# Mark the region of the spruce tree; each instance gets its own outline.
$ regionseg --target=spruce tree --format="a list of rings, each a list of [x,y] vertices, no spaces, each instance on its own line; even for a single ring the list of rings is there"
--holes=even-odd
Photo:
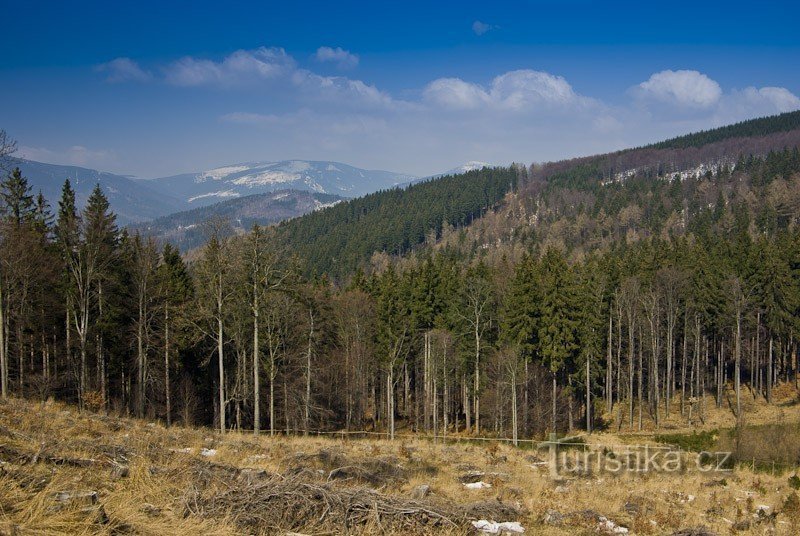
[[[19,168],[14,168],[7,178],[0,183],[0,199],[2,202],[0,209],[5,220],[18,227],[24,223],[28,223],[32,221],[36,212],[36,207],[30,187],[27,180],[22,174]]]

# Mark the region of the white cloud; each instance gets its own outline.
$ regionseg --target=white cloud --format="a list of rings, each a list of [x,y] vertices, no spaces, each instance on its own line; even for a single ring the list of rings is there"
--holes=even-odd
[[[292,83],[299,88],[308,96],[314,99],[336,102],[351,105],[371,107],[392,107],[399,102],[394,100],[389,94],[380,90],[376,87],[362,81],[339,76],[330,77],[318,75],[308,70],[301,69],[296,71],[292,77]]]
[[[323,76],[306,69],[298,68],[294,58],[283,49],[262,47],[254,50],[239,50],[218,61],[203,58],[185,57],[164,67],[165,81],[172,85],[188,87],[211,86],[227,88],[236,88],[267,83],[289,89],[296,98],[324,102],[332,102],[349,107],[386,108],[402,105],[387,93],[363,81],[342,76]],[[358,57],[338,48],[320,47],[317,55],[327,61],[336,61],[343,65],[355,65]]]
[[[427,85],[423,92],[424,99],[429,103],[453,110],[469,110],[485,107],[500,110],[523,111],[532,111],[544,109],[582,107],[591,103],[591,99],[578,95],[564,78],[544,72],[531,70],[518,70],[508,72],[494,78],[488,89],[476,84],[466,82],[458,78],[443,78],[435,80]]]
[[[472,25],[472,30],[476,35],[480,36],[492,30],[497,29],[497,26],[485,23],[479,20],[475,20]]]
[[[708,108],[716,104],[722,95],[722,90],[718,83],[702,73],[692,70],[665,70],[654,74],[646,81],[641,83],[634,89],[634,93],[637,97],[645,100],[652,99],[663,103],[692,108]]]
[[[341,69],[351,69],[355,67],[359,64],[359,56],[339,47],[333,48],[327,46],[323,46],[317,49],[315,57],[318,62],[331,62],[336,64]]]
[[[270,48],[262,47],[254,50],[237,50],[220,61],[190,57],[185,57],[167,66],[164,70],[165,79],[168,83],[179,86],[192,86],[215,85],[226,87],[235,86],[253,82],[279,78],[292,72],[296,69],[294,59],[281,48],[274,47]]]
[[[101,150],[95,150],[79,145],[75,145],[62,150],[53,150],[42,147],[36,147],[24,146],[20,147],[16,156],[31,160],[65,165],[88,166],[95,167],[107,165],[112,163],[116,160],[116,156],[113,151]]]
[[[753,106],[763,107],[774,113],[782,113],[797,110],[800,106],[800,99],[795,95],[785,88],[779,87],[763,87],[759,89],[752,87],[748,87],[741,91],[733,93],[733,97],[744,101]]]
[[[98,66],[94,70],[106,74],[106,81],[111,83],[128,82],[144,82],[150,80],[152,77],[151,73],[141,68],[138,63],[127,57],[120,57]]]
[[[440,78],[429,83],[425,88],[423,92],[424,99],[431,103],[447,108],[456,110],[463,109],[467,110],[476,108],[489,103],[490,98],[488,93],[479,85],[466,82],[458,78]]]
[[[789,90],[778,87],[751,87],[723,90],[718,83],[699,71],[660,71],[630,89],[628,101],[614,106],[579,93],[563,76],[530,69],[502,72],[482,85],[460,77],[436,78],[424,85],[394,93],[379,85],[344,76],[326,76],[301,66],[282,48],[261,48],[253,50],[240,50],[222,58],[187,57],[154,70],[152,77],[173,86],[207,87],[230,90],[213,92],[229,113],[215,116],[217,129],[198,129],[197,140],[205,144],[205,150],[196,149],[191,158],[213,166],[226,162],[295,157],[336,160],[374,168],[391,169],[423,175],[451,168],[453,161],[481,160],[495,162],[546,160],[603,152],[737,121],[800,108],[800,99]],[[95,162],[109,156],[78,146],[59,152],[27,148],[35,159],[108,168]],[[321,47],[309,62],[347,63],[347,50]],[[163,159],[176,159],[164,142]],[[219,144],[219,129],[224,128],[226,144]],[[198,112],[197,123],[209,118]]]
[[[786,88],[780,87],[749,87],[724,91],[717,82],[700,72],[691,70],[673,71],[668,70],[655,73],[647,80],[633,87],[630,92],[635,98],[640,110],[648,114],[654,113],[660,122],[682,124],[684,130],[689,129],[711,128],[733,122],[800,109],[800,99]]]
[[[269,125],[281,123],[283,119],[281,116],[273,114],[262,114],[247,112],[232,112],[221,116],[220,119],[224,122],[235,124],[252,125]]]

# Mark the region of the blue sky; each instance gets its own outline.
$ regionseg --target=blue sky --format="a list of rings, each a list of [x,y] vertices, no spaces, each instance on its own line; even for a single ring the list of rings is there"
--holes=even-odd
[[[534,2],[292,2],[138,2],[123,6],[113,2],[29,2],[4,2],[0,48],[0,126],[19,141],[19,154],[37,160],[80,165],[150,178],[239,162],[296,158],[343,161],[354,165],[423,175],[441,171],[471,159],[495,163],[543,161],[610,150],[748,118],[800,108],[800,34],[795,26],[800,10],[793,1],[738,4],[732,2],[604,3],[585,0]]]

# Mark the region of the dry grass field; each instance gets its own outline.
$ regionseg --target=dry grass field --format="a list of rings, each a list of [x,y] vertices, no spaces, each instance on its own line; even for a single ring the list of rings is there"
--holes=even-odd
[[[223,436],[206,429],[171,427],[125,418],[83,413],[55,402],[35,403],[13,399],[0,403],[0,535],[57,534],[475,534],[472,521],[520,522],[528,534],[560,535],[583,534],[797,534],[800,528],[800,501],[793,486],[792,471],[755,471],[742,465],[724,473],[698,471],[690,467],[677,472],[629,472],[550,475],[547,450],[518,449],[506,444],[460,441],[443,444],[424,439],[389,440],[253,436],[234,432]],[[604,444],[653,440],[640,434],[626,434],[624,430],[591,435],[589,443]],[[709,426],[724,426],[722,410],[709,411]],[[794,404],[782,406],[786,419],[793,419]],[[490,487],[464,485],[482,481]],[[782,408],[764,409],[765,415]]]

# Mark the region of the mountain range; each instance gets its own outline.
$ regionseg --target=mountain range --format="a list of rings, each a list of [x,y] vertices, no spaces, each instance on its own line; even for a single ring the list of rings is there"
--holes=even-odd
[[[207,238],[207,230],[204,223],[216,218],[227,221],[234,233],[249,231],[255,224],[265,226],[293,218],[340,203],[344,198],[335,195],[297,190],[280,190],[275,192],[249,195],[219,202],[212,205],[198,207],[185,211],[178,212],[146,222],[130,225],[129,230],[133,232],[138,231],[144,235],[157,237],[160,241],[170,242],[182,251],[190,250],[202,244]]]
[[[135,222],[147,221],[185,208],[186,203],[162,190],[156,188],[148,181],[142,181],[119,175],[76,166],[56,165],[22,159],[12,158],[9,167],[18,167],[31,186],[34,193],[41,191],[55,214],[65,179],[69,179],[76,195],[76,202],[79,207],[83,207],[95,185],[99,184],[107,197],[112,209],[116,213],[119,224],[126,225]]]
[[[294,217],[314,209],[314,200],[325,204],[337,199],[358,197],[381,190],[407,185],[420,180],[461,173],[486,166],[484,162],[470,162],[446,172],[421,178],[412,175],[380,170],[367,170],[337,162],[323,161],[290,160],[274,162],[255,162],[234,164],[203,171],[153,179],[142,179],[75,166],[43,163],[14,157],[10,163],[11,167],[19,167],[35,192],[41,191],[55,211],[65,179],[71,179],[79,208],[84,205],[95,185],[99,184],[108,198],[120,225],[138,224],[178,213],[174,221],[187,222],[186,218],[207,216],[215,212],[190,210],[253,195],[292,191],[291,198],[299,201],[296,210],[287,211],[287,207],[267,202],[268,196],[240,204],[234,203],[221,207],[219,212],[229,214],[234,207],[248,207],[243,214],[233,215],[233,219],[249,216],[254,206],[268,211],[257,216],[264,222],[274,222],[276,215]],[[298,192],[326,194],[333,197],[299,196]],[[161,229],[168,220],[164,220],[154,225]]]
[[[379,170],[367,170],[336,162],[324,161],[289,160],[276,162],[253,162],[225,166],[198,173],[184,174],[147,181],[156,188],[192,206],[205,206],[230,198],[290,189],[337,195],[343,197],[357,197],[410,182],[417,178],[411,175]]]

